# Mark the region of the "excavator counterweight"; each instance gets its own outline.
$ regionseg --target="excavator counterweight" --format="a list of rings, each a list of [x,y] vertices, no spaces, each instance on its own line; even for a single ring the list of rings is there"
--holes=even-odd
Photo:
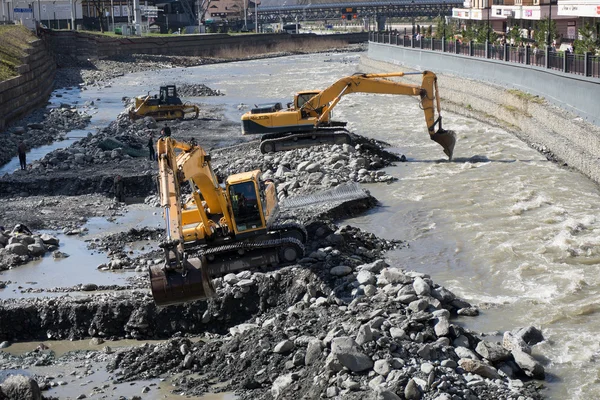
[[[408,73],[399,72],[382,74],[355,74],[341,79],[322,91],[308,91],[296,93],[293,103],[288,104],[288,108],[283,109],[280,103],[256,107],[242,116],[242,134],[262,134],[260,148],[262,153],[274,152],[307,147],[322,144],[336,144],[351,143],[351,135],[344,127],[346,123],[332,120],[332,111],[343,96],[353,93],[365,93],[419,96],[430,138],[442,146],[445,153],[451,160],[456,140],[454,132],[442,128],[440,100],[437,88],[437,77],[432,71]],[[422,74],[422,85],[411,84],[394,81],[388,78]]]

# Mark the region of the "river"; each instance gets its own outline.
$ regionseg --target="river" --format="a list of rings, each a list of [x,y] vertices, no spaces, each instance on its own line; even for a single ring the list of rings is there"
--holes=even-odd
[[[553,163],[506,131],[457,115],[445,114],[444,127],[456,131],[458,139],[453,161],[448,163],[439,145],[429,140],[422,113],[415,98],[385,95],[352,95],[343,99],[335,110],[336,119],[349,120],[351,131],[389,142],[392,150],[405,155],[409,161],[387,169],[399,180],[389,185],[375,184],[366,186],[382,204],[363,216],[344,221],[386,238],[408,241],[409,247],[390,253],[389,258],[403,267],[429,274],[433,279],[480,307],[480,317],[460,319],[458,323],[480,332],[502,331],[530,325],[541,328],[547,340],[534,348],[534,355],[546,364],[548,396],[555,399],[591,399],[600,392],[599,374],[600,341],[596,340],[600,324],[597,313],[600,309],[600,223],[596,216],[600,201],[598,186],[581,174]],[[320,54],[173,69],[129,75],[118,79],[111,87],[80,92],[81,102],[101,98],[100,113],[104,118],[118,113],[120,97],[156,92],[161,83],[201,83],[224,92],[226,96],[191,100],[223,106],[226,117],[237,120],[244,111],[239,105],[291,100],[295,91],[324,88],[339,78],[359,71],[359,54]],[[103,115],[103,103],[111,105]]]

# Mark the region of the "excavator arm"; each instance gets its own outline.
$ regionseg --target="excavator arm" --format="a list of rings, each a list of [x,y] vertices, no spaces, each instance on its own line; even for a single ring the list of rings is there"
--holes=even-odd
[[[369,93],[420,96],[421,100],[421,107],[424,113],[426,125],[431,138],[442,146],[446,155],[451,159],[455,143],[455,136],[453,132],[444,130],[442,124],[440,101],[437,88],[437,77],[433,72],[425,71],[424,72],[406,73],[401,72],[380,74],[357,74],[343,78],[339,80],[313,97],[304,104],[301,111],[303,114],[317,118],[316,127],[324,122],[328,122],[330,113],[339,102],[343,96],[353,93]],[[402,77],[408,75],[422,75],[422,85],[409,84],[390,80],[391,77]]]

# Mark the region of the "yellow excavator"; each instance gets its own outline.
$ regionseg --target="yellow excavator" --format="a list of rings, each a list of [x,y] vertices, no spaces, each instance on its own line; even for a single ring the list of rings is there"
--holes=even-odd
[[[215,294],[211,279],[228,273],[262,266],[291,264],[303,256],[307,233],[303,226],[293,221],[284,223],[276,223],[279,207],[274,182],[261,180],[261,172],[257,170],[231,175],[221,186],[211,165],[211,157],[202,147],[176,140],[170,137],[161,137],[156,144],[159,167],[158,182],[161,206],[164,210],[164,218],[166,225],[166,240],[159,245],[164,250],[165,264],[150,266],[151,289],[155,303],[161,306],[208,298]],[[184,182],[189,182],[191,193],[184,202],[181,187]]]
[[[197,105],[187,103],[183,103],[177,94],[177,90],[175,85],[169,85],[160,87],[159,95],[136,96],[134,105],[129,110],[129,116],[131,120],[135,120],[149,116],[154,118],[157,121],[183,119],[192,115],[194,119],[198,117],[200,109]]]
[[[442,128],[441,108],[437,85],[437,77],[432,71],[409,73],[400,72],[380,74],[367,74],[359,73],[341,79],[322,91],[303,91],[295,95],[293,104],[289,103],[285,109],[278,103],[258,106],[242,116],[242,134],[262,134],[260,148],[262,153],[266,153],[308,147],[320,144],[336,144],[351,143],[351,136],[344,127],[346,123],[331,120],[332,111],[343,96],[353,93],[370,93],[419,96],[430,138],[441,145],[446,154],[451,160],[456,140],[454,132]],[[394,81],[388,78],[401,77],[408,75],[422,75],[422,85],[410,84]]]

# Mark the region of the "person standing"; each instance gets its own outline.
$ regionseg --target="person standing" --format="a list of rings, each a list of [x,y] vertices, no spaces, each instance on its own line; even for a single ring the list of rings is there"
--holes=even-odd
[[[167,126],[166,122],[165,124],[161,131],[161,137],[170,137],[171,135],[171,129]]]
[[[23,140],[20,140],[20,141],[17,148],[20,164],[20,169],[22,170],[26,170],[26,164],[27,166],[26,159],[26,154],[27,148]]]
[[[120,175],[116,175],[114,179],[114,190],[115,200],[118,202],[124,202],[125,198],[124,193],[124,183],[121,176]]]
[[[152,162],[153,161],[156,159],[155,155],[154,144],[154,140],[152,135],[150,135],[147,145],[149,152],[149,158]]]

